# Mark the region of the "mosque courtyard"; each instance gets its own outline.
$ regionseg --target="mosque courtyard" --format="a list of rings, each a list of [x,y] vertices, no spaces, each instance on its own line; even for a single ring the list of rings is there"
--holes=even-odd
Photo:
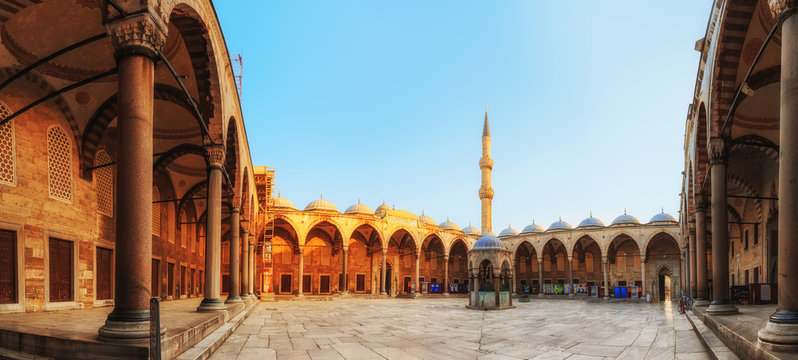
[[[527,303],[517,303],[517,308],[501,311],[474,311],[463,308],[468,299],[460,298],[421,299],[336,299],[332,301],[299,300],[261,303],[213,355],[212,359],[550,359],[710,359],[687,319],[672,304],[592,303],[577,300],[535,299]]]

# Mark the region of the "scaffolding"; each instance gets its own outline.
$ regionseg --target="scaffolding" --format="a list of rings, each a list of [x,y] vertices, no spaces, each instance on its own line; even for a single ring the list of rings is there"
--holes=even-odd
[[[242,96],[242,92],[243,70],[243,66],[242,57],[240,52],[236,58],[231,58],[231,62],[233,74],[238,92],[239,100]]]

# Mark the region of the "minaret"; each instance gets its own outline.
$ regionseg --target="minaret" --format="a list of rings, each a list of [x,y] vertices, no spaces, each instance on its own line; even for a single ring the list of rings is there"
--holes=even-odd
[[[490,135],[486,105],[482,139],[482,156],[479,161],[479,165],[481,170],[482,179],[481,186],[479,190],[479,197],[481,201],[481,232],[492,232],[492,199],[494,195],[494,191],[491,185],[491,173],[494,163],[490,156]]]

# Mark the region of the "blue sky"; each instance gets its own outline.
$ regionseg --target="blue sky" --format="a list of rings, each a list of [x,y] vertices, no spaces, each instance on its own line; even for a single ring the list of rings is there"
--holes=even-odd
[[[375,209],[382,201],[419,214],[423,211],[440,223],[448,217],[462,227],[470,223],[479,228],[480,141],[485,104],[490,118],[494,172],[493,228],[496,233],[510,224],[519,230],[533,221],[545,227],[561,217],[575,226],[591,212],[608,224],[626,209],[644,222],[663,208],[677,217],[683,157],[684,120],[693,91],[699,56],[693,49],[695,41],[704,36],[712,0],[624,1],[318,1],[286,0],[282,1],[217,1],[215,5],[231,55],[240,53],[244,59],[243,108],[253,163],[277,168],[276,187],[300,209],[322,193],[342,211],[359,200]]]

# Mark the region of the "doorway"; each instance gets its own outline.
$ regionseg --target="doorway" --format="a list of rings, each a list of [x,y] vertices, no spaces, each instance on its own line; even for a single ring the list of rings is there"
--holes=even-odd
[[[671,298],[671,276],[664,274],[659,274],[659,300],[664,301]]]
[[[411,277],[407,276],[405,277],[404,278],[404,292],[407,294],[411,293],[411,287],[412,289],[411,282]]]
[[[391,275],[392,269],[390,263],[386,263],[386,275],[384,279],[381,280],[385,282],[385,288],[386,294],[391,295],[391,283],[393,283],[389,280],[392,279],[392,273]],[[385,280],[388,279],[387,281]]]

